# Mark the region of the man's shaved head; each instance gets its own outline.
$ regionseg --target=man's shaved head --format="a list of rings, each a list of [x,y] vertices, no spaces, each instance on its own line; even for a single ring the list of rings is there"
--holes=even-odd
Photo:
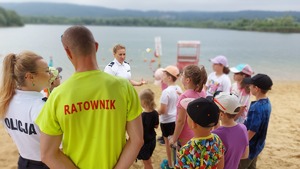
[[[66,30],[62,36],[62,42],[65,48],[67,48],[73,53],[78,56],[86,56],[92,54],[96,52],[95,41],[93,36],[90,30],[83,26],[72,26]]]

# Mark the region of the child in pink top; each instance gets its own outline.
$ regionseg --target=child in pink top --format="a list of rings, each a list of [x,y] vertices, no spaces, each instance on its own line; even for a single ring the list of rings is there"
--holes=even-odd
[[[249,85],[243,83],[243,79],[247,77],[252,77],[250,76],[254,73],[251,68],[248,64],[240,64],[235,67],[231,67],[230,70],[230,71],[234,73],[234,75],[233,77],[235,82],[232,84],[231,89],[231,93],[232,93],[238,96],[240,105],[241,105],[241,108],[238,114],[234,118],[236,122],[240,123],[244,123],[245,120],[247,115],[248,109],[250,105],[250,92]]]
[[[188,127],[187,120],[187,113],[185,109],[181,106],[180,102],[182,99],[189,98],[196,98],[205,97],[206,95],[205,91],[203,90],[202,90],[204,85],[206,82],[207,78],[207,74],[205,68],[202,66],[200,67],[196,65],[189,65],[184,68],[183,73],[181,79],[181,81],[183,85],[186,90],[183,94],[180,95],[177,102],[177,112],[175,130],[173,136],[170,140],[170,144],[174,144],[177,140],[181,146],[182,145],[183,145],[193,137],[194,135],[193,131]]]

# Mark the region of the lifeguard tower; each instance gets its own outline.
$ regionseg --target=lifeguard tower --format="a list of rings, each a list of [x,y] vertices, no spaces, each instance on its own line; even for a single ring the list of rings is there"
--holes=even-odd
[[[178,41],[177,44],[177,66],[181,73],[185,66],[192,64],[198,65],[200,53],[200,41]]]

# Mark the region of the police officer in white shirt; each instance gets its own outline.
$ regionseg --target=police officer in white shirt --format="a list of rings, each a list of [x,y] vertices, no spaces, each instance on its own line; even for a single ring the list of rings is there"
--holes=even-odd
[[[42,99],[44,96],[40,91],[46,88],[49,88],[51,84],[50,80],[52,76],[47,63],[41,56],[29,51],[25,51],[18,54],[9,54],[4,58],[2,75],[0,89],[0,123],[2,122],[5,128],[18,148],[19,157],[18,164],[18,169],[50,169],[41,161],[40,146],[40,130],[34,122],[45,103]]]
[[[104,72],[108,73],[112,75],[122,77],[128,79],[133,86],[141,86],[147,82],[143,80],[142,80],[139,82],[132,80],[131,79],[131,71],[129,63],[125,61],[126,55],[126,50],[125,46],[121,45],[122,44],[118,44],[113,48],[113,52],[115,59],[111,62],[105,67]]]

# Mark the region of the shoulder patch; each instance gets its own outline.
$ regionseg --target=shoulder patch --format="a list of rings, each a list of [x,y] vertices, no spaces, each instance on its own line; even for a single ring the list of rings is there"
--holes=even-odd
[[[111,62],[107,65],[111,67],[114,65],[114,62]]]
[[[129,63],[125,61],[123,62],[129,65]]]

